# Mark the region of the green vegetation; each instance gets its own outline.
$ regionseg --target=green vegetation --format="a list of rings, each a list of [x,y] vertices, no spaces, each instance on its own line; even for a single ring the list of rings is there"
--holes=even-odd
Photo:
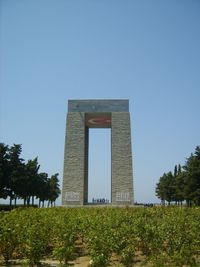
[[[188,207],[189,206],[196,205],[200,206],[200,148],[198,145],[195,150],[194,154],[192,153],[186,161],[184,166],[176,165],[174,169],[174,173],[171,172],[165,173],[160,177],[159,181],[156,186],[156,194],[161,200],[164,205],[166,200],[170,206],[171,201],[177,203],[175,204],[182,205],[182,201],[186,201]]]
[[[37,209],[31,208],[27,209],[23,208],[15,209],[8,213],[0,213],[0,258],[8,263],[12,258],[26,259],[26,263],[30,266],[38,266],[42,259],[46,257],[53,257],[58,260],[62,266],[67,266],[70,260],[83,255],[89,255],[91,258],[90,265],[94,267],[117,266],[134,266],[140,254],[140,262],[149,266],[171,266],[175,267],[188,266],[199,266],[200,236],[200,208],[158,207],[151,208],[55,208]],[[113,257],[118,261],[112,262]]]
[[[55,201],[59,196],[60,192],[58,181],[58,173],[54,174],[49,179],[47,173],[39,173],[40,166],[37,158],[30,160],[26,163],[24,161],[20,156],[22,151],[21,145],[14,144],[14,145],[10,147],[0,142],[0,197],[5,199],[10,198],[10,204],[11,206],[14,199],[16,207],[16,202],[18,198],[23,199],[24,201],[24,205],[34,205],[34,199],[37,198],[39,199],[39,205],[44,205],[44,201],[48,201],[48,203],[52,206]]]

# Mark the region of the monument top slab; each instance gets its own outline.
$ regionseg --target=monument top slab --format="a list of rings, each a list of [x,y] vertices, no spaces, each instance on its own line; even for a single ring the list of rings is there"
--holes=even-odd
[[[91,99],[93,100],[68,100],[68,112],[83,112],[87,113],[106,112],[129,112],[129,100],[124,99],[124,100],[115,99],[109,100],[97,100]]]

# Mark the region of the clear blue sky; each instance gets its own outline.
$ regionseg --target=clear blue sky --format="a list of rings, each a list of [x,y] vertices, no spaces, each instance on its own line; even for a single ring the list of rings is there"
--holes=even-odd
[[[38,156],[41,169],[50,175],[59,172],[62,183],[65,125],[68,99],[129,99],[131,118],[135,200],[139,202],[157,202],[155,195],[155,185],[163,173],[174,169],[175,164],[184,164],[185,160],[200,142],[200,0],[54,0],[0,0],[0,141],[11,146],[13,143],[22,144],[23,150],[22,157],[27,160]],[[90,194],[95,196],[109,194],[105,189],[110,182],[110,131],[98,130],[91,131],[90,140],[91,145],[90,174]]]

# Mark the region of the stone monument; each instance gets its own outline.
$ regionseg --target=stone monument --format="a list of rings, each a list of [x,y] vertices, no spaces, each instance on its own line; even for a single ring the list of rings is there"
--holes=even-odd
[[[128,205],[133,204],[133,179],[132,160],[131,137],[130,117],[128,100],[68,100],[68,109],[66,125],[65,150],[64,155],[64,170],[63,177],[62,200],[62,205],[73,206],[80,206],[88,204],[88,156],[89,134],[89,128],[111,128],[111,204],[116,205]]]

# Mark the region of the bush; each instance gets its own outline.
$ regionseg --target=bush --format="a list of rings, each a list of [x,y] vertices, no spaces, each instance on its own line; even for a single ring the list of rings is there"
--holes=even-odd
[[[91,266],[96,267],[104,267],[109,265],[113,254],[123,265],[128,267],[133,265],[139,252],[145,260],[145,262],[153,266],[171,266],[175,267],[184,266],[194,266],[198,265],[200,244],[200,208],[155,208],[75,208],[71,209],[65,208],[54,208],[38,209],[32,208],[22,209],[15,209],[8,213],[0,213],[0,256],[2,256],[6,264],[14,257],[24,257],[28,262],[30,266],[38,265],[43,258],[47,256],[54,257],[62,263],[67,264],[69,260],[73,259],[77,256],[76,249],[77,243],[81,244],[82,250],[90,255],[91,259]]]

